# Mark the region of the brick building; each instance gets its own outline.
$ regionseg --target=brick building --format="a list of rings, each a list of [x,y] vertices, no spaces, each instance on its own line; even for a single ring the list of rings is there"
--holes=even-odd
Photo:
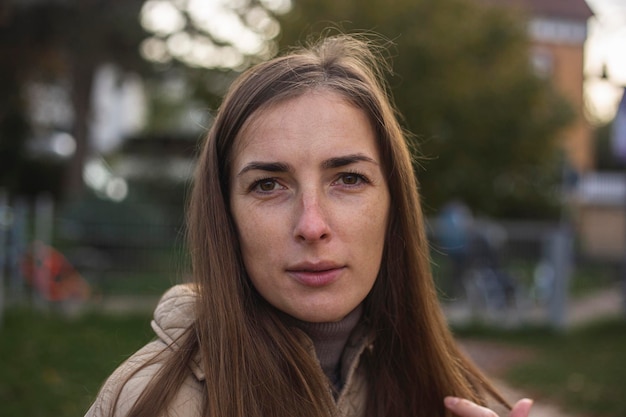
[[[577,113],[576,121],[563,133],[562,145],[572,167],[577,171],[583,173],[593,169],[594,150],[592,130],[584,115],[583,83],[584,79],[583,71],[584,44],[587,37],[587,21],[593,14],[585,0],[482,0],[495,6],[503,6],[515,9],[520,16],[528,20],[528,30],[532,43],[531,60],[538,74],[551,78],[555,85],[563,95],[569,99]]]

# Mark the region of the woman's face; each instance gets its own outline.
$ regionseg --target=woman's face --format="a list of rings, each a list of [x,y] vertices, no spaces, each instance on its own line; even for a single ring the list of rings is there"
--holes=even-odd
[[[298,319],[311,322],[339,321],[361,303],[372,288],[380,268],[390,204],[388,187],[383,174],[374,131],[365,113],[348,102],[336,93],[322,90],[308,92],[260,111],[251,118],[240,133],[235,145],[231,176],[231,208],[238,231],[244,263],[252,283],[262,296],[276,308]]]

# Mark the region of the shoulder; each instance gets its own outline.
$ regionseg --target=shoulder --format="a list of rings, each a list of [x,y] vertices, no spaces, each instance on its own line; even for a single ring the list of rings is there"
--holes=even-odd
[[[178,340],[195,320],[194,307],[196,294],[192,287],[185,285],[179,285],[167,291],[162,298],[155,310],[151,325],[158,337],[139,350],[117,368],[107,380],[101,389],[96,400],[87,413],[85,417],[103,417],[110,416],[121,417],[125,416],[149,383],[162,368],[164,360],[167,355],[176,354],[178,347]],[[203,391],[203,377],[198,359],[189,364],[189,373],[171,405],[171,415],[182,417],[197,416],[201,415],[201,410]],[[111,409],[117,400],[115,412],[111,414]]]
[[[164,351],[165,345],[160,341],[155,341],[146,345],[127,360],[108,378],[95,401],[87,413],[85,417],[105,417],[109,416],[120,417],[126,416],[145,388],[161,368],[162,364],[160,360],[152,361],[155,356]],[[203,384],[190,372],[170,406],[171,416],[182,417],[190,417],[201,416],[203,392]],[[115,404],[115,410],[112,414],[111,409]]]
[[[142,391],[150,376],[155,374],[157,370],[154,366],[146,367],[134,375],[133,373],[157,354],[163,350],[163,344],[159,341],[155,341],[148,344],[134,354],[115,370],[112,375],[108,378],[102,387],[95,401],[87,412],[86,417],[124,416]],[[111,414],[111,410],[119,396],[118,405],[115,413]],[[150,371],[150,375],[145,374]]]
[[[180,338],[187,328],[191,326],[195,321],[195,306],[197,298],[197,292],[194,286],[190,284],[174,286],[163,295],[154,312],[154,316],[151,325],[157,336],[167,344],[170,345]]]

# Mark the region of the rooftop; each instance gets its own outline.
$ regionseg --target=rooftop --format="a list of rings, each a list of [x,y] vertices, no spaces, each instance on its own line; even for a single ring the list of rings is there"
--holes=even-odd
[[[512,7],[517,7],[522,10],[526,10],[534,15],[550,17],[557,17],[578,20],[586,20],[594,14],[585,0],[480,0],[488,4]]]

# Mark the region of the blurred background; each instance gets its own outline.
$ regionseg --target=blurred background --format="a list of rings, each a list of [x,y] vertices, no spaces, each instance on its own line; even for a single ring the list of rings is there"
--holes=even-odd
[[[624,377],[626,370],[626,73],[626,1],[620,0],[4,0],[0,5],[0,415],[82,416],[105,378],[117,364],[152,337],[148,324],[152,309],[165,289],[188,278],[184,213],[196,152],[230,82],[243,70],[319,33],[370,31],[389,41],[386,55],[395,70],[387,79],[411,140],[432,249],[433,269],[445,311],[462,344],[484,369],[508,388],[518,389],[551,406],[549,416],[626,416]]]

